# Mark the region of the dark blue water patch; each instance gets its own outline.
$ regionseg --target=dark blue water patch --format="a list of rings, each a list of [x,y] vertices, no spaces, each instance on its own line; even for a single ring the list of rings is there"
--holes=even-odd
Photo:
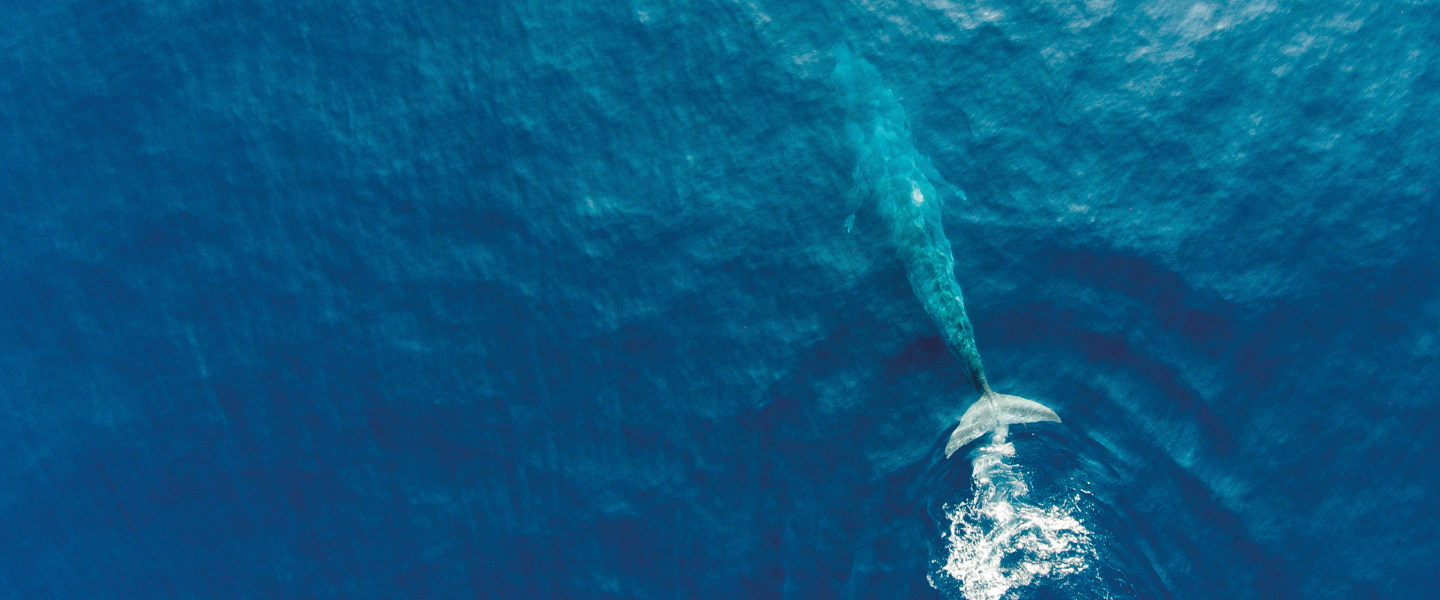
[[[1189,340],[1215,358],[1233,341],[1237,310],[1199,293],[1176,274],[1148,259],[1084,248],[1056,248],[1048,251],[1048,272],[1055,276],[1075,278],[1087,287],[1119,293],[1145,305],[1163,328],[1171,330]]]
[[[1326,279],[1325,288],[1301,301],[1279,305],[1257,319],[1251,331],[1267,333],[1246,336],[1233,363],[1242,380],[1262,388],[1279,384],[1285,370],[1314,356],[1316,349],[1342,346],[1358,357],[1376,351],[1366,347],[1403,334],[1418,320],[1423,307],[1418,300],[1436,291],[1440,275],[1429,261],[1415,257],[1389,267],[1335,273]],[[1317,381],[1322,381],[1335,395],[1360,394],[1373,385],[1371,381],[1354,376],[1354,371],[1341,366],[1339,370],[1314,373]],[[1341,332],[1365,331],[1365,336],[1351,337]],[[1356,358],[1356,365],[1363,365],[1365,360]]]

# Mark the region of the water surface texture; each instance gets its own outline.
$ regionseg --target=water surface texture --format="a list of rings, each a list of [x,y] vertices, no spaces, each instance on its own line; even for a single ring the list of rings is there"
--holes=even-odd
[[[1038,0],[389,2],[67,0],[10,3],[0,18],[0,558],[0,598],[907,598],[1414,599],[1440,590],[1440,206],[1440,5],[1434,2]],[[946,437],[977,393],[914,286],[913,264],[859,174],[878,148],[915,164],[915,191],[934,203],[926,239],[959,286],[990,386],[1052,407],[1064,423],[1031,423],[976,440],[945,460]],[[873,66],[871,88],[902,145],[870,145],[853,134],[857,90],[835,74],[845,59]]]

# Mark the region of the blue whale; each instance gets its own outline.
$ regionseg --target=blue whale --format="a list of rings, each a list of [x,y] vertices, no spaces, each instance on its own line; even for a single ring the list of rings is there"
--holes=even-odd
[[[964,364],[966,376],[980,397],[965,411],[944,450],[947,458],[964,445],[993,430],[997,440],[1003,440],[1008,431],[1008,425],[1046,421],[1059,422],[1060,418],[1053,410],[1033,400],[993,392],[987,382],[971,324],[966,313],[961,289],[954,275],[954,259],[941,223],[942,207],[941,197],[932,181],[948,187],[928,159],[913,146],[904,111],[894,93],[884,86],[877,70],[862,58],[855,57],[847,48],[839,48],[834,78],[837,86],[845,96],[850,114],[847,133],[857,152],[856,187],[864,197],[871,198],[888,225],[893,242],[906,267],[912,289],[938,327],[949,350]]]

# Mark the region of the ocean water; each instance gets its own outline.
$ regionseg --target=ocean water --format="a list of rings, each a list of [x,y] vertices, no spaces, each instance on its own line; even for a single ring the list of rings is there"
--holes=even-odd
[[[1434,2],[1009,0],[390,2],[64,0],[7,4],[0,27],[0,598],[1177,598],[1415,599],[1440,590],[1440,204],[1440,5]],[[947,436],[976,395],[907,276],[908,258],[864,184],[866,149],[849,131],[855,104],[835,72],[844,55],[872,66],[908,159],[925,175],[915,193],[944,200],[937,216],[992,387],[1051,406],[1064,422],[1017,425],[944,458]]]

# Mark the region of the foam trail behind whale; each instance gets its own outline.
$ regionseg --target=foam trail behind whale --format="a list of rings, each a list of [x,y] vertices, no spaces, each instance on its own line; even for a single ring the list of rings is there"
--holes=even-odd
[[[1010,595],[1011,590],[1059,582],[1089,569],[1097,557],[1093,534],[1082,521],[1078,506],[1073,502],[1038,502],[1031,498],[1024,472],[1013,461],[1016,452],[1013,444],[999,440],[975,451],[972,478],[973,498],[945,506],[945,516],[949,522],[942,552],[932,558],[932,570],[928,578],[931,585],[948,597],[967,600],[1000,600]]]
[[[954,276],[954,260],[941,223],[941,195],[933,183],[948,187],[928,159],[916,149],[911,139],[903,107],[872,65],[842,47],[836,50],[835,82],[847,101],[851,118],[846,130],[857,152],[856,185],[874,200],[877,210],[888,223],[893,242],[905,264],[912,289],[940,330],[948,348],[965,366],[966,376],[981,397],[965,412],[947,444],[946,456],[993,429],[1002,437],[1008,424],[1061,420],[1051,409],[1031,400],[993,392],[989,387],[964,304],[960,286]]]

